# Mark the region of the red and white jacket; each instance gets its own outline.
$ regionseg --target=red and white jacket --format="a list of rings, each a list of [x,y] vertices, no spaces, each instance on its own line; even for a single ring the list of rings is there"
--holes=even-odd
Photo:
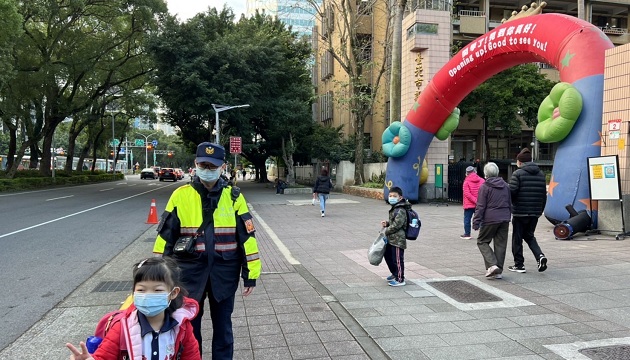
[[[141,334],[141,327],[137,315],[137,310],[133,304],[127,309],[124,319],[113,324],[97,350],[92,356],[96,360],[146,360],[147,356],[143,356],[142,350],[143,342]],[[201,360],[198,343],[194,336],[192,326],[190,322],[197,314],[199,310],[199,305],[195,300],[185,297],[183,306],[175,311],[171,316],[180,323],[172,329],[175,333],[175,354],[172,359],[178,359],[177,356],[181,347],[181,360]],[[126,345],[122,347],[120,343],[122,337],[125,339]],[[121,337],[121,330],[124,335]]]

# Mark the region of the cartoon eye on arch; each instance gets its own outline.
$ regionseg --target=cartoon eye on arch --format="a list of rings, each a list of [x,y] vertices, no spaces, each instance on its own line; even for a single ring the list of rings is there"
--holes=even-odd
[[[535,130],[536,137],[540,142],[547,143],[559,142],[565,138],[571,131],[581,113],[583,106],[583,100],[580,93],[572,84],[564,82],[560,82],[553,87],[549,95],[544,99],[539,108],[538,113],[538,124]]]
[[[382,146],[383,154],[389,157],[394,157],[392,158],[400,157],[406,154],[410,147],[412,136],[410,130],[401,122],[395,121],[385,130],[382,136]]]
[[[445,121],[438,131],[435,135],[436,138],[443,141],[447,139],[454,130],[458,127],[459,123],[460,112],[459,108],[455,108],[453,111]]]

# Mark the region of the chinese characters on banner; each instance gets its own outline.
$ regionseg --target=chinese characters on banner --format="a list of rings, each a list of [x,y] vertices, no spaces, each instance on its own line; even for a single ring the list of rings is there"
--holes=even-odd
[[[238,154],[242,153],[242,139],[241,137],[237,137],[231,136],[230,139],[230,153],[233,154]]]

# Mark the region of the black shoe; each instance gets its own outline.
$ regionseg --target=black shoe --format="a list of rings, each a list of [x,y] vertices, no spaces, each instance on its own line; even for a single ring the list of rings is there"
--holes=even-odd
[[[541,254],[538,260],[538,271],[541,272],[545,271],[547,268],[547,258],[542,254]]]
[[[522,264],[521,266],[513,265],[514,266],[509,266],[508,269],[510,271],[521,273],[525,273],[526,271],[525,267]]]

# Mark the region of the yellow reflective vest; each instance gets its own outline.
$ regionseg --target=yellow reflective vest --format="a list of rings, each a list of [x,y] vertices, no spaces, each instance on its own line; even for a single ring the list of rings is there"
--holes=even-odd
[[[218,187],[208,192],[199,182],[182,186],[175,190],[169,200],[158,227],[158,235],[155,242],[153,252],[173,257],[177,262],[182,272],[181,276],[184,287],[189,291],[189,296],[199,301],[203,292],[210,285],[214,297],[219,301],[233,295],[237,291],[239,272],[243,279],[245,287],[255,286],[256,280],[260,275],[261,267],[253,220],[244,197],[240,192],[234,192],[232,187],[220,180]],[[183,256],[172,253],[173,246],[179,237],[194,236],[203,222],[203,208],[215,208],[212,214],[212,220],[197,238],[194,254]],[[199,192],[205,195],[204,202]]]

